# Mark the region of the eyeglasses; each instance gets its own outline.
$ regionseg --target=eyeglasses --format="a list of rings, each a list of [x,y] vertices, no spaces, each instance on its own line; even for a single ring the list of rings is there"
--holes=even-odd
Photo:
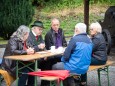
[[[38,31],[43,31],[43,29],[39,27],[36,28],[40,30]]]
[[[43,29],[41,28],[38,29],[41,31],[43,31]]]

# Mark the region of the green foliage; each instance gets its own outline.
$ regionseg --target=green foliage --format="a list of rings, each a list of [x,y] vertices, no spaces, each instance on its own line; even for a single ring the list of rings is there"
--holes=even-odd
[[[81,13],[79,14],[77,15],[79,16],[69,16],[63,17],[59,17],[60,23],[60,27],[64,30],[65,36],[72,36],[74,33],[74,28],[75,24],[79,22],[83,22],[83,14]],[[43,16],[39,18],[41,19],[39,20],[42,20],[44,24],[45,28],[43,31],[43,37],[45,35],[50,28],[52,26],[50,25],[51,21],[50,23],[51,18],[46,17],[48,16]]]
[[[84,22],[84,18],[83,9],[82,10],[81,8],[83,8],[84,2],[84,0],[38,0],[40,4],[41,3],[44,3],[43,8],[42,6],[42,10],[41,8],[39,13],[39,10],[38,13],[36,13],[39,17],[37,18],[43,21],[46,29],[43,32],[43,34],[47,34],[46,33],[50,28],[50,20],[53,16],[59,18],[61,22],[61,26],[59,27],[63,28],[66,36],[72,36],[73,34],[74,27],[76,23],[80,22]],[[90,5],[94,5],[95,4],[97,6],[105,4],[106,6],[113,5],[115,4],[115,0],[90,0]],[[95,22],[99,20],[104,18],[104,16],[103,16],[99,13],[90,13],[89,18],[89,24],[93,22]],[[71,13],[65,13],[64,16],[57,12],[61,12],[60,10],[64,11],[63,10],[67,11],[65,10],[70,9],[71,11]],[[75,13],[74,11],[73,13],[74,9],[79,8],[79,6],[81,10],[76,10],[77,12]],[[50,15],[50,13],[53,14],[54,12],[54,15],[52,16],[53,15]],[[103,11],[102,13],[104,14]],[[57,15],[58,14],[60,15]]]
[[[64,17],[59,17],[60,23],[61,25],[60,26],[64,31],[65,36],[72,36],[74,33],[74,27],[77,23],[82,22],[84,22],[84,14],[82,13],[80,13],[75,16],[70,16],[72,15]],[[50,20],[51,19],[47,18],[47,16],[45,17],[39,18],[43,21],[45,28],[43,32],[43,35],[45,35],[48,30],[49,30],[51,26],[50,25]],[[98,20],[103,19],[103,15],[102,17],[100,13],[97,17],[97,14],[90,14],[89,24],[93,22],[97,22]]]
[[[54,11],[60,10],[64,8],[74,8],[78,6],[83,5],[83,0],[47,0],[47,2],[46,2],[43,0],[40,2],[38,3],[44,3],[44,9],[43,10],[48,12],[51,11],[56,10]],[[38,0],[38,1],[39,1],[40,0]]]
[[[43,9],[42,10],[46,12],[50,12],[55,10],[55,11],[64,9],[65,8],[75,8],[84,4],[84,0],[37,0],[38,2],[40,5],[38,5],[43,7]],[[111,5],[115,5],[115,0],[90,0],[90,4],[106,4],[106,3]],[[37,1],[35,0],[33,0],[35,1]]]
[[[115,0],[90,0],[90,3],[93,4],[98,4],[96,3],[101,4],[107,3],[108,4],[115,5]]]
[[[7,44],[8,40],[4,40],[4,39],[0,37],[0,45],[5,44]]]
[[[0,16],[1,20],[0,18],[0,25],[1,23],[0,28],[0,36],[6,39],[8,39],[11,35],[19,26],[23,24],[28,26],[32,20],[34,12],[34,10],[32,6],[32,1],[30,0],[1,0],[0,7],[0,13],[1,11]]]

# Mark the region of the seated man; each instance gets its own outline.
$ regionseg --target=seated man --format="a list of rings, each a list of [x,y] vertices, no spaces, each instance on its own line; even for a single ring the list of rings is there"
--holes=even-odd
[[[65,39],[64,32],[60,27],[60,23],[59,19],[55,18],[54,17],[51,21],[51,26],[50,30],[46,33],[45,37],[45,41],[46,49],[49,50],[50,50],[51,46],[55,46],[55,48],[64,47],[68,46],[67,45],[67,43]],[[52,65],[56,63],[61,61],[61,59],[62,55],[57,55],[59,56],[56,56],[49,58],[43,62],[42,61],[43,66],[42,64],[42,70],[51,70],[52,69]],[[44,85],[41,86],[47,86],[45,85],[47,84],[49,83],[46,83],[46,84],[44,82],[43,82]]]
[[[71,74],[72,73],[82,74],[86,73],[89,67],[91,60],[92,47],[92,43],[89,37],[87,36],[86,31],[86,25],[83,23],[79,23],[77,24],[76,24],[75,28],[75,32],[74,36],[70,41],[66,49],[62,58],[61,59],[62,62],[60,62],[56,64],[53,65],[52,69],[55,70],[61,69],[62,70],[69,70]],[[71,79],[67,79],[66,85],[65,83],[63,83],[67,86],[74,86],[74,84],[72,78]]]
[[[60,47],[66,47],[67,45],[67,43],[65,39],[64,32],[60,27],[60,23],[59,19],[55,18],[54,17],[51,21],[51,28],[47,33],[45,36],[45,41],[46,49],[49,50],[51,49],[51,46],[55,46],[56,49]],[[49,69],[51,69],[52,65],[56,63],[61,61],[61,55],[57,56],[55,56],[53,60],[53,58],[49,60]]]
[[[28,37],[26,44],[27,46],[31,47],[36,51],[34,52],[43,51],[45,48],[45,44],[42,37],[42,34],[44,26],[42,22],[37,20],[36,22],[35,20],[31,26],[31,30]],[[34,83],[33,84],[34,80],[34,76],[29,76],[28,85],[28,86],[32,86]],[[38,68],[42,69],[41,68],[43,67],[42,62],[43,64],[43,59],[39,59],[38,61],[39,65],[38,63]],[[35,68],[34,65],[31,65],[31,68],[34,69]]]

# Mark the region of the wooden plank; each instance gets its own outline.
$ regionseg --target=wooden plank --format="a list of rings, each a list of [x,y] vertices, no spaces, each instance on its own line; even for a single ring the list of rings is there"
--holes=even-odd
[[[111,61],[107,61],[105,65],[92,65],[90,66],[88,71],[96,70],[100,68],[104,68],[105,66],[109,66],[113,64],[115,62]]]
[[[56,77],[53,77],[47,76],[45,77],[40,77],[41,80],[45,80],[50,81],[58,80],[60,78]]]
[[[28,55],[16,55],[3,57],[6,59],[18,60],[23,61],[28,61],[42,58],[54,56],[63,54],[63,52],[57,52],[53,53],[49,51],[51,50],[46,50],[48,51],[41,51],[41,53],[39,52],[34,53],[36,54]],[[42,53],[42,52],[46,52],[47,53]]]

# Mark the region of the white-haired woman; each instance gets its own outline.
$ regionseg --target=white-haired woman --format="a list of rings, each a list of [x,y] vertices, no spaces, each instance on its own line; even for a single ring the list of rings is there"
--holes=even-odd
[[[106,43],[104,38],[102,34],[102,29],[101,25],[97,22],[95,23],[93,23],[91,24],[89,30],[90,28],[90,35],[92,40],[93,46],[92,54],[91,63],[90,65],[101,65],[106,64],[107,58],[106,47]],[[87,75],[85,74],[83,75],[81,75],[81,81],[83,84],[86,83]],[[81,86],[83,86],[82,84]]]
[[[107,58],[106,47],[106,43],[104,38],[102,34],[102,29],[101,25],[97,22],[96,23],[92,23],[90,26],[90,33],[93,44],[93,49],[92,54],[91,65],[101,65],[106,64]]]
[[[29,54],[33,54],[34,52],[35,51],[31,48],[29,48],[25,45],[24,41],[25,42],[28,37],[30,30],[27,26],[23,25],[21,25],[13,34],[10,38],[6,47],[6,49],[4,55],[5,56],[18,55]],[[2,68],[7,71],[8,71],[9,74],[11,74],[11,76],[16,77],[16,61],[11,60],[7,59],[4,59],[3,57]],[[26,81],[28,76],[26,75],[20,75],[18,83],[18,86],[25,86]],[[26,68],[21,71],[23,72],[28,72],[28,68],[27,70]],[[19,68],[21,66],[23,66],[19,64]]]

